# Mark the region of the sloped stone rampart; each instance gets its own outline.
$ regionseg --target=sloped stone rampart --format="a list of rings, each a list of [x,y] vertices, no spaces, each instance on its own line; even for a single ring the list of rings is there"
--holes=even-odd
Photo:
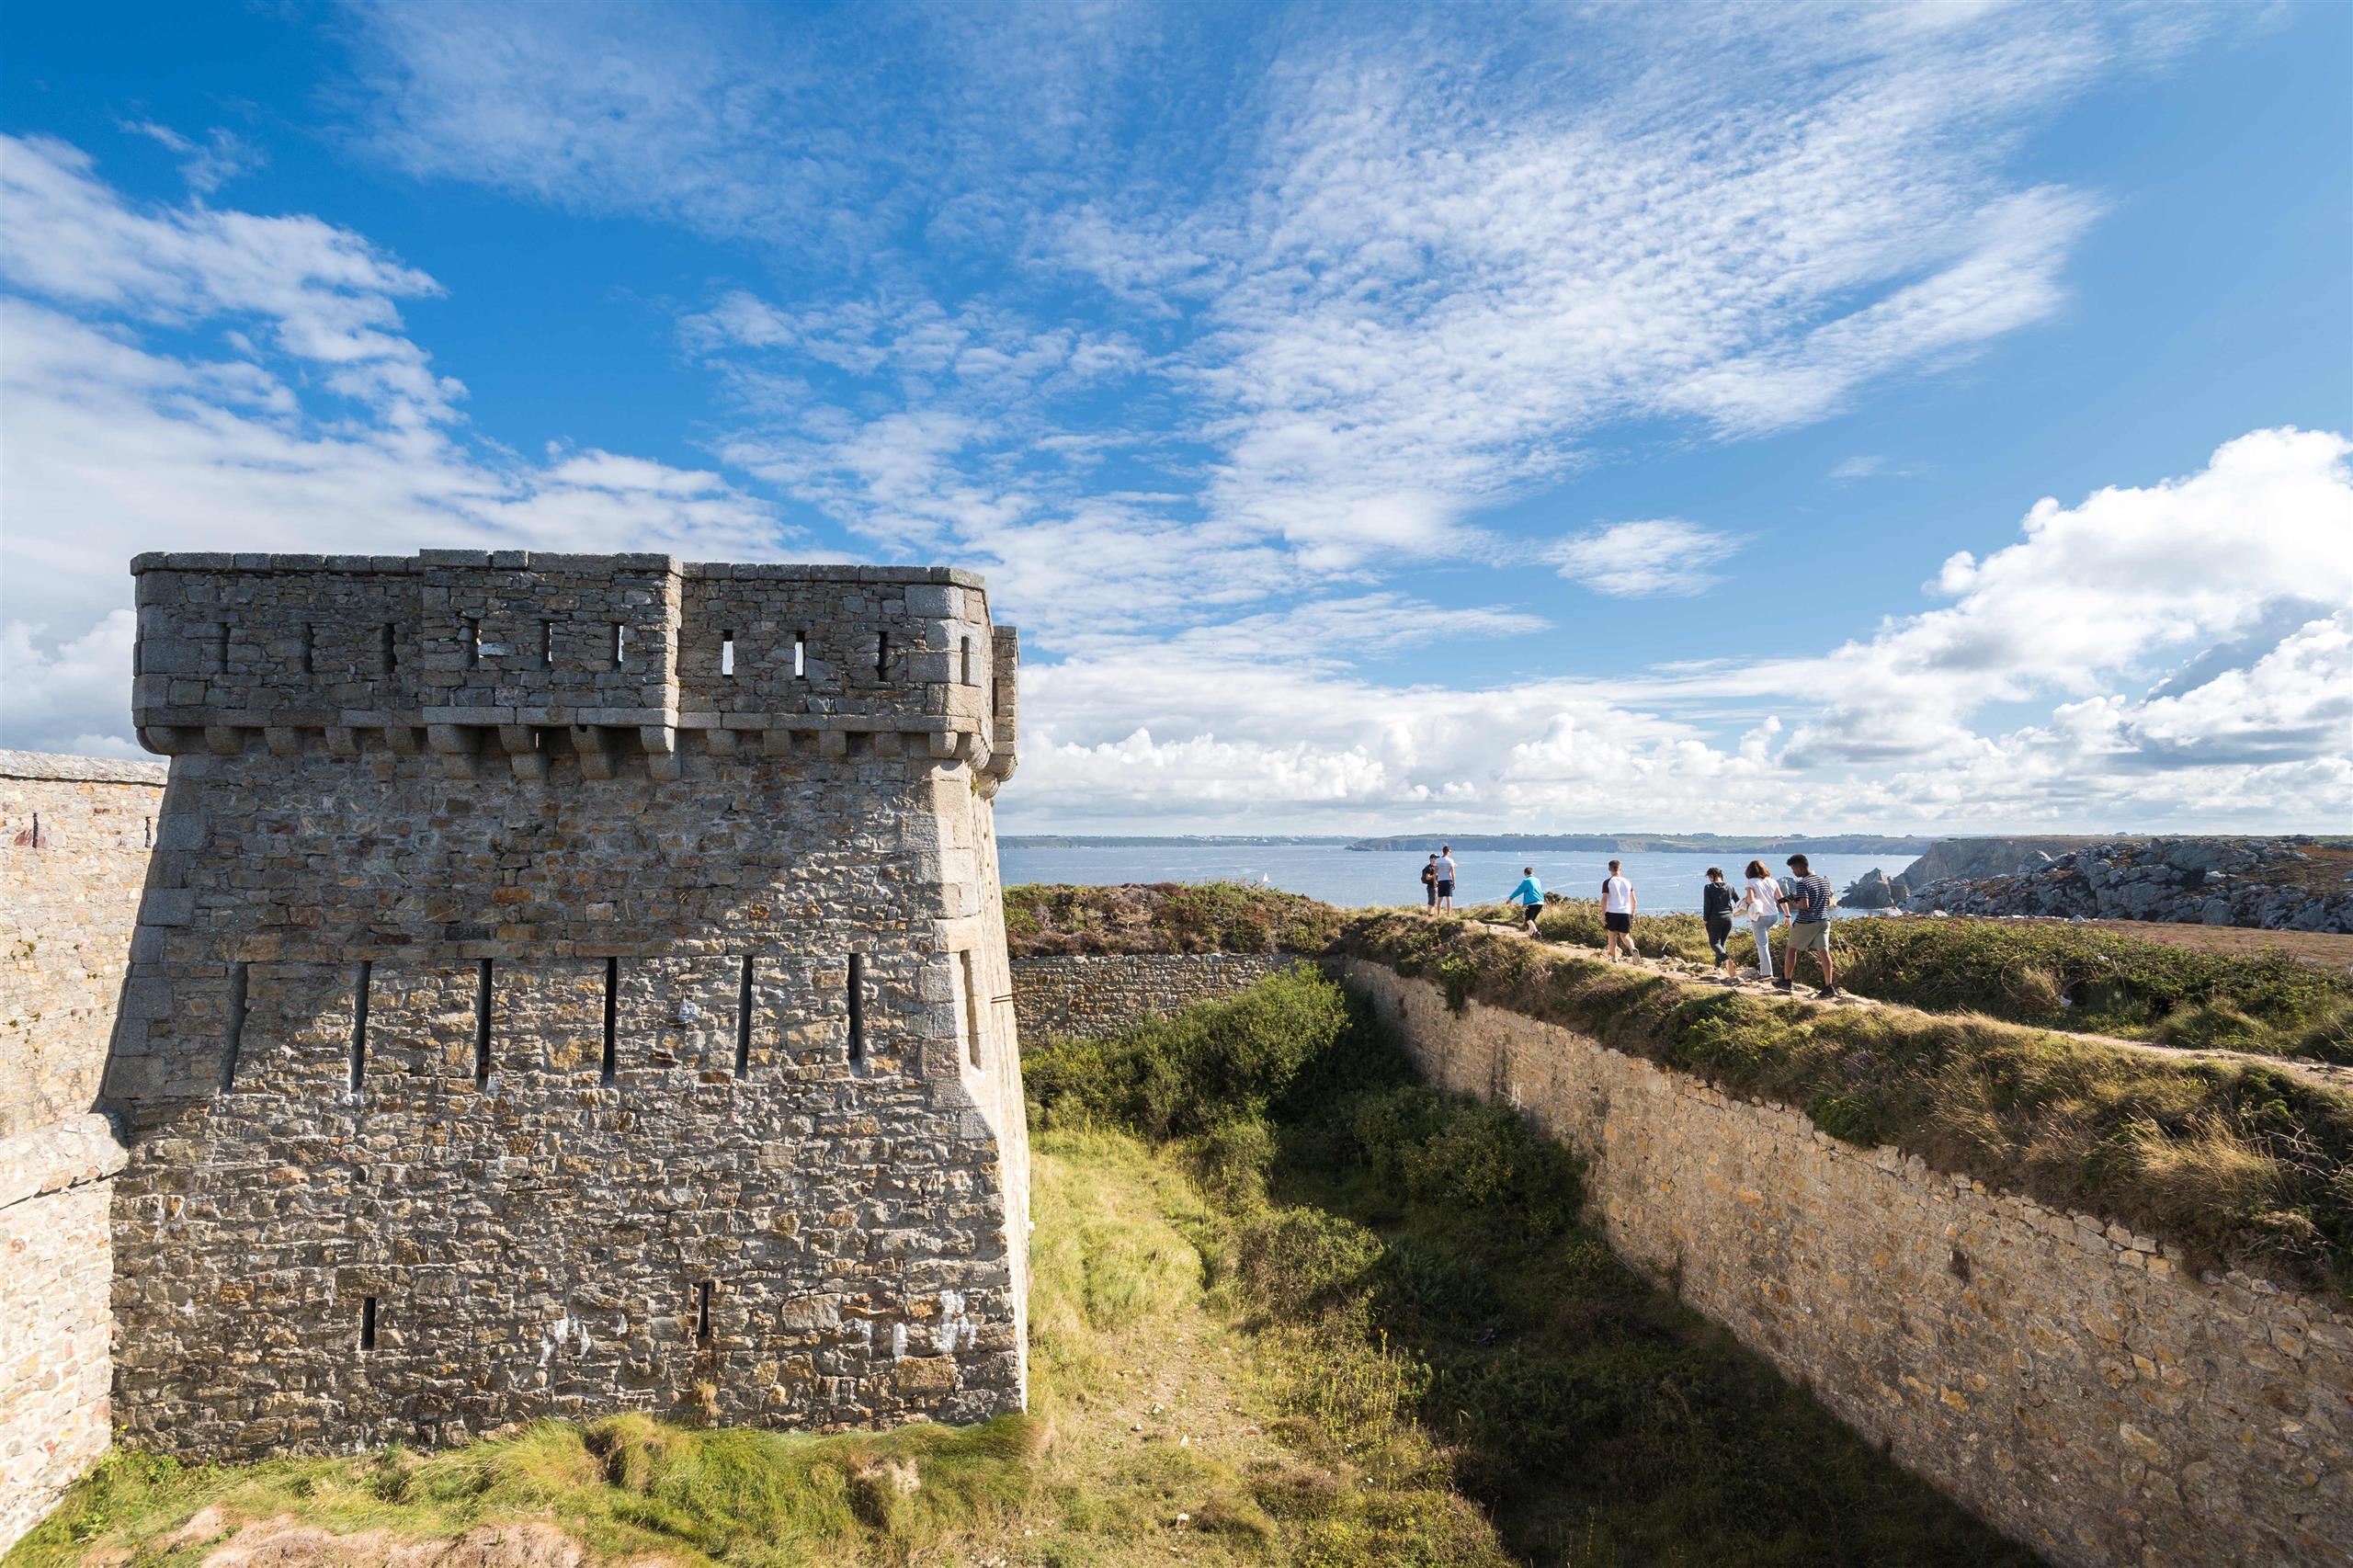
[[[1438,986],[1354,959],[1342,971],[1391,1020],[1434,1082],[1524,1110],[1586,1161],[1589,1209],[1615,1249],[1809,1388],[1845,1421],[1992,1523],[2062,1563],[2091,1568],[2345,1563],[2353,1559],[2353,1324],[2336,1303],[2247,1278],[2198,1278],[2154,1240],[1938,1171],[1893,1148],[1862,1150],[1836,1142],[1797,1111],[1743,1098],[1555,1026],[1472,1001],[1450,1013]]]

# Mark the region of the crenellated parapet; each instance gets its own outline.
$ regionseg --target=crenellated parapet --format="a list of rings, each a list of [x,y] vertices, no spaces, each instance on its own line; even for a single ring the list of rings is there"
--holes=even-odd
[[[414,556],[172,553],[138,556],[134,720],[142,743],[154,753],[235,755],[256,744],[280,755],[431,752],[460,778],[502,756],[517,777],[535,778],[569,763],[592,778],[641,766],[656,778],[677,778],[682,746],[722,756],[849,758],[867,749],[967,762],[988,792],[1013,772],[1018,633],[992,624],[983,579],[954,568],[685,562],[667,555],[428,551]]]

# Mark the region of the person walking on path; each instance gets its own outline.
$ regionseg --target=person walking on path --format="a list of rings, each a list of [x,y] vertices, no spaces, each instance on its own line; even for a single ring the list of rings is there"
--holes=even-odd
[[[1716,972],[1729,979],[1732,971],[1728,945],[1733,926],[1732,912],[1735,901],[1733,892],[1725,881],[1722,869],[1711,866],[1706,872],[1707,881],[1702,891],[1702,910],[1707,937],[1711,946]]]
[[[1620,874],[1620,861],[1613,859],[1608,862],[1608,873],[1602,885],[1602,903],[1606,937],[1605,955],[1608,961],[1616,962],[1621,940],[1628,958],[1637,956],[1631,936],[1631,923],[1638,907],[1637,900],[1631,881]]]
[[[1787,992],[1792,988],[1800,954],[1810,951],[1817,954],[1824,983],[1818,995],[1827,998],[1838,995],[1829,937],[1829,915],[1836,899],[1827,880],[1811,872],[1808,858],[1801,853],[1790,856],[1786,863],[1796,877],[1792,898],[1793,911],[1788,947],[1786,971],[1776,983],[1778,989]]]
[[[1450,911],[1454,908],[1452,901],[1457,875],[1457,866],[1451,856],[1450,846],[1443,846],[1437,862],[1438,867],[1436,890],[1438,908],[1442,911]]]
[[[1739,913],[1750,922],[1757,952],[1759,978],[1769,982],[1775,976],[1769,932],[1780,922],[1782,900],[1779,888],[1761,859],[1752,859],[1745,869],[1745,895]]]
[[[1420,872],[1420,880],[1425,888],[1427,912],[1435,914],[1438,904],[1438,855],[1433,851]]]
[[[1523,879],[1508,896],[1507,902],[1519,905],[1522,913],[1524,933],[1532,936],[1536,934],[1538,922],[1545,900],[1540,883],[1535,877],[1532,867],[1523,867]]]

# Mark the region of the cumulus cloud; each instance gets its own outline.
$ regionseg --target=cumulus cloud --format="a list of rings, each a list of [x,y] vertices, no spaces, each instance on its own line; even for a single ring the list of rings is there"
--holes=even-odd
[[[1743,542],[1739,538],[1675,518],[1631,521],[1612,525],[1563,540],[1546,551],[1545,557],[1563,576],[1604,595],[1629,597],[1699,594],[1721,580],[1707,568],[1734,552]]]

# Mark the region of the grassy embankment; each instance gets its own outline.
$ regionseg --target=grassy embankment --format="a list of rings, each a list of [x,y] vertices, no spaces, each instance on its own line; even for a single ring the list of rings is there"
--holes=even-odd
[[[1580,956],[1468,923],[1391,915],[1362,917],[1342,936],[1343,949],[1441,984],[1455,1006],[1469,997],[1565,1026],[1621,1050],[1804,1111],[1827,1133],[1864,1147],[1893,1143],[1944,1170],[1963,1172],[2062,1209],[2098,1214],[2182,1246],[2197,1263],[2237,1262],[2287,1281],[2341,1290],[2353,1277],[2353,1097],[2257,1061],[2169,1057],[1966,1014],[1938,1015],[1892,1007],[1843,1010],[1747,994]]]
[[[2205,952],[2086,924],[1906,918],[1841,922],[1835,930],[1841,984],[1861,995],[1938,1012],[1968,1012],[2010,1022],[2144,1040],[2173,1046],[2245,1051],[2353,1064],[2353,974],[2274,952]],[[1211,883],[1098,887],[1025,885],[1006,890],[1007,939],[1016,957],[1063,953],[1327,951],[1355,914],[1294,894]],[[1635,922],[1639,952],[1705,965],[1712,960],[1699,915],[1643,916]],[[1603,937],[1597,903],[1572,901],[1549,905],[1539,932],[1555,944],[1600,949]],[[1734,960],[1755,956],[1745,929],[1735,929]],[[1499,922],[1509,917],[1498,905],[1473,913]]]
[[[1833,933],[1841,984],[1860,994],[1938,1012],[1974,1012],[2013,1022],[2143,1040],[2176,1046],[2235,1050],[2353,1064],[2353,975],[2277,952],[2206,952],[2120,932],[2111,926],[1963,919],[1890,918],[1840,921]],[[1701,918],[1694,914],[1637,918],[1637,951],[1706,965],[1712,961]],[[1597,902],[1572,901],[1550,905],[1539,923],[1539,935],[1555,943],[1601,949],[1603,935]],[[1754,961],[1754,948],[1745,927],[1734,927],[1734,961]],[[1786,971],[1786,926],[1775,933],[1776,971]],[[1478,913],[1499,922],[1510,917],[1498,905]],[[1817,978],[1809,960],[1803,978]]]

